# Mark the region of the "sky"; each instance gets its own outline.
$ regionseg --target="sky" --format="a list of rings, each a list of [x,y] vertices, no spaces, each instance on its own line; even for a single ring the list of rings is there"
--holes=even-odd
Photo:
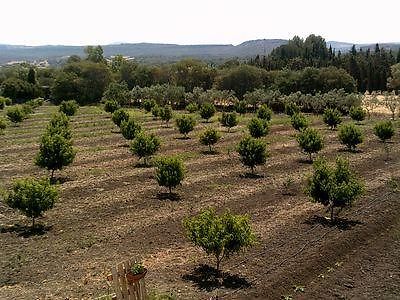
[[[367,0],[337,0],[333,1],[313,0],[247,0],[243,1],[231,0],[111,0],[0,0],[0,44],[35,45],[61,44],[66,45],[77,45],[148,42],[186,44],[238,44],[246,40],[279,38],[287,39],[297,35],[304,38],[311,33],[323,36],[326,40],[356,43],[400,42],[399,18],[400,0],[387,0],[373,1]]]

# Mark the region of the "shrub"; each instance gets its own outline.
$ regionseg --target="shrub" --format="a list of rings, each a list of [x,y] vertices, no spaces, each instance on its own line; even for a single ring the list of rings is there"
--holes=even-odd
[[[362,184],[351,171],[349,167],[348,161],[341,158],[336,158],[336,167],[329,166],[325,160],[321,159],[314,162],[313,166],[314,172],[308,180],[306,192],[311,197],[313,202],[320,203],[330,208],[331,223],[334,221],[334,208],[336,207],[343,208],[349,205],[363,193],[363,186]]]
[[[250,225],[250,218],[246,215],[235,215],[227,211],[221,215],[217,215],[213,209],[206,209],[196,216],[184,220],[183,225],[186,231],[186,235],[193,244],[201,248],[209,255],[215,256],[216,260],[216,269],[219,276],[220,270],[220,266],[223,259],[228,258],[238,252],[255,244],[256,240],[256,237]]]
[[[228,132],[230,132],[230,129],[238,124],[238,121],[237,116],[235,112],[227,113],[223,112],[220,121],[223,127],[228,127]]]
[[[332,130],[338,126],[342,121],[341,117],[341,113],[336,109],[332,109],[328,108],[329,109],[325,109],[323,115],[323,119],[324,123],[328,125],[331,129]]]
[[[10,98],[2,97],[0,95],[0,110],[2,110],[7,106],[11,105],[12,101]]]
[[[179,116],[176,120],[176,124],[180,133],[184,135],[185,138],[187,138],[187,134],[192,131],[194,129],[196,122],[192,115],[181,115],[183,116]]]
[[[65,138],[59,134],[46,134],[42,136],[40,144],[39,152],[36,157],[35,164],[41,167],[46,169],[51,170],[51,179],[53,179],[55,170],[61,170],[65,166],[69,165],[73,162],[76,153],[73,148],[70,140]]]
[[[6,128],[7,126],[7,122],[5,118],[1,116],[0,117],[0,132]]]
[[[341,126],[338,137],[341,143],[347,146],[347,148],[351,151],[355,151],[358,144],[362,143],[363,141],[363,135],[361,129],[357,127],[353,124],[346,124],[342,126]]]
[[[16,105],[9,107],[6,112],[6,114],[10,121],[14,123],[19,123],[23,121],[25,119],[26,115],[22,106],[23,105]]]
[[[200,134],[200,143],[209,147],[209,152],[212,152],[212,146],[218,142],[221,136],[219,132],[215,129],[210,127],[206,129]]]
[[[245,101],[237,101],[234,106],[235,111],[241,115],[245,114],[247,110],[247,102]]]
[[[267,121],[262,119],[257,118],[253,118],[249,121],[248,128],[251,136],[255,138],[259,138],[267,135],[269,131],[269,125]]]
[[[112,120],[119,128],[121,125],[122,121],[127,120],[125,121],[129,120],[129,113],[125,110],[121,108],[117,110],[112,114]]]
[[[137,134],[141,132],[142,128],[141,125],[133,118],[131,117],[127,120],[122,120],[120,128],[121,128],[121,132],[124,138],[128,140],[133,140]]]
[[[32,106],[28,103],[24,103],[23,105],[22,103],[22,108],[25,116],[27,116],[33,112],[33,110]]]
[[[69,125],[69,119],[67,115],[66,116],[63,112],[54,113],[48,124],[46,128],[46,133],[50,135],[53,135],[58,134],[62,136],[67,139],[70,139],[72,135]]]
[[[377,123],[374,127],[374,134],[384,143],[384,147],[388,158],[389,156],[389,149],[387,144],[387,140],[389,140],[393,137],[395,133],[395,129],[393,123],[390,121],[382,121]]]
[[[143,101],[143,108],[144,108],[146,112],[151,112],[151,110],[156,104],[157,103],[153,100],[149,100],[147,99]]]
[[[193,102],[189,103],[186,107],[186,109],[189,113],[193,113],[197,111],[198,111],[199,108],[197,104]]]
[[[350,109],[349,113],[351,118],[356,121],[359,122],[364,120],[366,116],[366,113],[364,109],[360,106],[354,107],[356,106],[352,106]]]
[[[319,132],[315,129],[311,128],[306,128],[300,132],[297,138],[299,145],[302,149],[305,152],[309,154],[309,160],[312,161],[312,154],[315,153],[319,152],[323,147],[323,138]]]
[[[294,113],[291,117],[291,124],[295,130],[301,131],[309,126],[309,121],[303,114],[299,113]]]
[[[143,132],[140,132],[135,138],[132,143],[130,147],[130,150],[133,154],[138,156],[140,161],[142,157],[143,159],[144,157],[144,164],[148,166],[148,158],[155,154],[159,149],[161,144],[161,142],[159,138],[153,134],[149,135]]]
[[[154,119],[156,119],[160,116],[161,112],[161,108],[157,105],[156,104],[153,108],[152,106],[151,112]]]
[[[285,104],[285,113],[289,116],[293,116],[294,114],[298,114],[300,111],[300,109],[296,103],[292,102],[289,102]]]
[[[263,104],[264,105],[261,105],[257,112],[257,117],[263,120],[270,121],[272,116],[272,111],[267,105]]]
[[[240,156],[241,162],[246,166],[251,168],[252,175],[254,173],[256,165],[261,165],[265,164],[268,155],[266,149],[266,145],[263,141],[250,137],[244,137],[239,143],[237,150]]]
[[[77,111],[79,106],[77,102],[74,100],[69,100],[67,101],[63,101],[61,102],[59,107],[59,111],[64,113],[68,116],[72,116],[76,114]]]
[[[104,103],[104,109],[106,112],[113,113],[117,110],[121,108],[120,104],[115,100],[106,100]]]
[[[208,123],[209,121],[209,119],[216,113],[216,109],[214,105],[214,104],[207,102],[202,105],[201,106],[199,111],[201,118],[205,119]]]
[[[183,162],[179,158],[175,157],[164,157],[157,160],[156,165],[156,179],[159,185],[167,187],[169,189],[169,193],[172,193],[172,189],[180,184],[184,177],[184,171]]]
[[[160,114],[160,118],[165,122],[168,124],[168,122],[172,119],[173,115],[173,111],[171,107],[172,106],[167,105],[162,108],[161,107]]]
[[[12,208],[19,210],[28,217],[32,219],[32,229],[35,225],[35,218],[42,216],[42,213],[52,208],[58,197],[57,189],[51,185],[48,179],[37,180],[28,178],[26,179],[21,179],[14,182],[12,190],[5,199],[6,204]]]

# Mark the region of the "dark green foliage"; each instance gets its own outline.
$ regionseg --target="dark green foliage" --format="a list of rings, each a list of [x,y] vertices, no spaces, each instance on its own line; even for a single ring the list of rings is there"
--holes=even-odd
[[[5,118],[1,116],[0,117],[0,133],[1,135],[3,131],[7,126],[7,122]]]
[[[260,106],[260,107],[257,111],[257,116],[258,118],[263,120],[270,121],[272,116],[272,110],[266,105],[264,104]]]
[[[131,143],[130,150],[133,154],[139,156],[139,160],[144,157],[144,164],[147,165],[148,163],[148,158],[153,155],[159,150],[161,143],[160,139],[156,136],[152,134],[149,135],[143,132],[140,132]]]
[[[358,144],[362,143],[363,141],[363,135],[361,129],[357,127],[353,124],[346,124],[342,126],[341,125],[340,130],[338,136],[341,143],[347,146],[347,148],[351,151],[355,151]]]
[[[62,136],[67,139],[70,139],[72,135],[69,125],[69,119],[67,115],[62,112],[58,112],[53,115],[49,122],[49,123],[46,128],[46,133],[50,135],[55,135],[57,134]]]
[[[1,97],[0,95],[0,110],[3,110],[6,106],[11,105],[12,101],[10,98]]]
[[[72,116],[76,114],[77,111],[79,106],[77,102],[74,100],[69,100],[67,101],[63,101],[61,102],[59,107],[59,111],[64,113],[68,116]]]
[[[200,143],[204,145],[209,146],[209,152],[212,152],[212,146],[218,142],[221,136],[219,132],[215,129],[210,127],[207,127],[200,135]]]
[[[202,105],[201,106],[199,111],[201,118],[205,119],[208,122],[211,117],[216,113],[216,109],[213,103],[212,103],[207,102]]]
[[[230,131],[230,129],[238,124],[238,121],[237,116],[235,112],[227,113],[223,112],[221,117],[220,120],[222,126],[227,127],[228,127],[228,131]]]
[[[173,188],[174,188],[180,184],[184,177],[184,169],[183,162],[179,158],[175,157],[162,157],[156,161],[156,180],[160,186],[164,186],[168,188],[171,194]]]
[[[193,113],[197,111],[198,111],[199,108],[197,104],[193,102],[189,103],[186,107],[186,109],[189,113]]]
[[[293,116],[295,114],[300,112],[300,109],[296,103],[292,102],[289,102],[285,104],[285,113],[289,116]]]
[[[153,100],[147,99],[145,100],[144,100],[142,105],[146,112],[151,112],[152,109],[156,104],[157,103]]]
[[[13,100],[18,100],[22,101],[36,98],[36,97],[40,96],[40,90],[38,86],[21,79],[11,77],[4,80],[0,86],[0,90],[2,90],[2,96],[9,98]]]
[[[30,103],[24,103],[23,105],[22,103],[22,108],[25,115],[26,116],[27,116],[33,112],[33,109],[31,105],[28,104]]]
[[[120,104],[115,100],[105,100],[104,105],[104,110],[107,112],[113,113],[117,110],[121,108]]]
[[[61,170],[65,166],[69,165],[73,162],[76,153],[73,148],[72,142],[68,139],[59,134],[46,134],[41,137],[39,152],[36,157],[35,164],[43,168],[46,168],[51,171],[51,178],[53,178],[54,170]]]
[[[12,190],[5,199],[5,203],[12,208],[20,210],[23,214],[32,219],[32,229],[35,225],[35,218],[42,216],[43,212],[53,208],[54,204],[58,198],[58,193],[56,188],[51,185],[49,180],[45,179],[37,180],[28,178],[26,179],[21,179],[14,182]]]
[[[171,107],[172,106],[167,105],[163,107],[162,106],[160,113],[160,118],[167,123],[172,119],[173,115],[173,111]]]
[[[24,110],[22,105],[15,105],[8,108],[7,107],[6,114],[7,116],[11,122],[15,123],[19,123],[23,121],[26,117],[26,114]]]
[[[375,124],[374,129],[374,133],[382,142],[386,142],[386,141],[391,139],[394,136],[395,130],[393,123],[390,121],[382,121]]]
[[[237,150],[240,156],[241,162],[246,166],[251,168],[252,175],[254,173],[256,165],[261,165],[265,164],[268,154],[266,148],[266,144],[262,140],[256,139],[252,137],[244,137],[239,143]]]
[[[162,107],[161,109],[158,105],[154,105],[156,106],[152,107],[151,112],[154,118],[155,119],[159,117],[161,113]]]
[[[120,126],[121,132],[124,138],[128,140],[133,140],[137,135],[139,133],[142,131],[142,127],[141,126],[134,118],[130,117],[128,120],[124,120],[122,121]]]
[[[257,118],[253,118],[249,121],[248,126],[248,128],[251,136],[255,138],[259,138],[267,135],[269,131],[269,126],[268,121],[261,119]]]
[[[246,215],[235,215],[227,211],[220,215],[216,215],[215,210],[209,209],[203,211],[198,215],[184,220],[183,225],[186,231],[187,236],[194,245],[200,247],[209,255],[215,256],[216,260],[216,269],[219,274],[221,261],[246,248],[253,246],[256,241],[256,237],[250,225],[250,218]]]
[[[319,132],[315,129],[311,128],[305,128],[305,129],[301,131],[297,137],[297,140],[299,144],[303,151],[309,154],[309,160],[312,161],[312,154],[315,153],[319,152],[323,147],[323,138]]]
[[[349,113],[351,118],[356,121],[359,122],[364,120],[366,116],[366,111],[360,106],[354,107],[356,106],[352,106],[350,109]]]
[[[176,120],[176,124],[180,133],[184,135],[185,139],[187,136],[187,134],[193,130],[196,124],[196,122],[193,116],[189,115],[181,115],[183,116],[179,116]]]
[[[30,68],[28,72],[27,81],[29,83],[33,85],[37,84],[36,83],[36,73],[34,69],[32,68]]]
[[[293,127],[295,129],[299,131],[300,131],[308,127],[310,122],[309,121],[302,113],[295,113],[291,116],[290,121],[291,119],[291,124]]]
[[[349,205],[363,193],[363,185],[356,177],[352,171],[350,170],[348,161],[341,158],[337,158],[335,167],[329,165],[324,159],[319,159],[313,163],[314,172],[308,180],[307,189],[307,194],[311,197],[313,202],[320,203],[330,208],[332,223],[334,220],[334,208],[337,207],[343,208]]]
[[[126,122],[129,118],[130,117],[128,112],[124,109],[121,108],[117,110],[112,114],[112,120],[119,128],[121,125],[122,121],[126,120]]]
[[[104,100],[112,100],[117,102],[120,106],[128,105],[130,100],[130,93],[127,84],[124,82],[121,83],[113,82],[109,84],[107,88],[104,92],[103,97]]]
[[[328,125],[332,130],[335,128],[342,122],[341,113],[336,109],[327,108],[326,110],[325,108],[323,115],[323,119],[324,123]]]
[[[241,115],[245,114],[247,110],[247,102],[242,100],[243,101],[237,101],[234,106],[235,111]]]

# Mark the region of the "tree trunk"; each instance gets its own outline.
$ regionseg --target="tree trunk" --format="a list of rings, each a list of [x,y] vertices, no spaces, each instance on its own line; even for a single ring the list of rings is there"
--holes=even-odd
[[[331,223],[334,223],[334,207],[331,203],[330,212],[331,212],[330,214],[331,216],[331,220],[330,218]]]
[[[167,187],[169,188],[169,193],[172,194],[172,187],[171,186]]]
[[[34,229],[35,225],[35,217],[32,217],[32,229]]]
[[[54,168],[51,172],[51,181],[53,181],[54,177],[54,170],[55,172]]]
[[[309,156],[309,161],[312,162],[312,153],[310,151]]]
[[[209,146],[209,152],[211,153],[212,152],[211,143]]]

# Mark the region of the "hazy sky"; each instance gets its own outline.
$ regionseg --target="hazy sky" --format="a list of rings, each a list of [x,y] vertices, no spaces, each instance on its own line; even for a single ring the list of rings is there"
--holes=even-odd
[[[149,0],[143,1],[111,0],[0,0],[0,44],[21,44],[32,45],[55,44],[83,45],[92,44],[105,44],[119,42],[151,42],[191,44],[228,43],[237,44],[247,40],[267,38],[290,38],[296,35],[304,37],[311,33],[320,34],[328,40],[362,43],[383,42],[400,42],[400,29],[399,24],[400,0],[360,1],[352,0],[320,1],[314,0],[247,0],[243,1],[231,0]]]

